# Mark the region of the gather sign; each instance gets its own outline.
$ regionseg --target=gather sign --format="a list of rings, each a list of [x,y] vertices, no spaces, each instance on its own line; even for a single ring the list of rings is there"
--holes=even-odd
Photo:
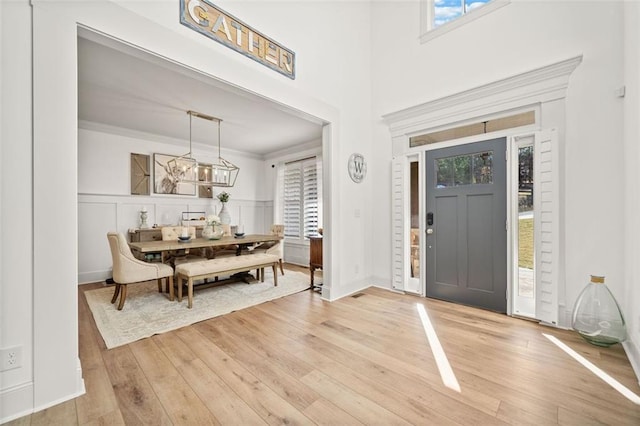
[[[295,80],[295,53],[257,31],[238,19],[206,0],[180,0],[180,22],[184,25],[288,77]]]

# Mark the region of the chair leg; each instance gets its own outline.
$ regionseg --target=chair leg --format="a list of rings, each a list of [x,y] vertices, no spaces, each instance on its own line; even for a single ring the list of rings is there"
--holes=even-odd
[[[165,278],[167,280],[167,284],[169,287],[169,299],[170,301],[174,301],[174,290],[173,279],[173,275],[171,275]]]
[[[278,285],[277,272],[277,263],[274,263],[272,266],[274,278],[274,287]]]
[[[265,277],[264,268],[262,267],[263,268],[259,268],[259,276],[260,282],[264,282]]]
[[[121,284],[116,283],[115,286],[114,294],[111,300],[112,305],[116,301],[121,289]]]
[[[124,305],[127,293],[127,286],[128,285],[124,284],[122,285],[121,286],[121,292],[120,299],[117,310],[122,310]]]
[[[160,293],[162,293],[162,284],[161,279],[157,279],[158,291]]]
[[[283,260],[281,259],[279,259],[280,270],[281,270],[282,275],[284,275],[283,262]]]
[[[181,302],[182,300],[182,287],[183,283],[182,276],[178,275],[177,285],[178,289],[178,294],[177,299],[178,297],[178,302]]]

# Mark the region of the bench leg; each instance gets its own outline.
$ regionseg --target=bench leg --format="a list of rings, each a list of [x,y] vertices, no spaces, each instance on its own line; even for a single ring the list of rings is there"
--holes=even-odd
[[[167,277],[164,278],[167,280],[167,284],[169,287],[169,299],[170,301],[174,301],[174,290],[173,275],[171,275]]]
[[[188,308],[192,308],[193,300],[193,280],[190,276],[188,279]]]
[[[278,285],[277,268],[277,263],[274,263],[272,266],[274,278],[274,286],[276,286]]]

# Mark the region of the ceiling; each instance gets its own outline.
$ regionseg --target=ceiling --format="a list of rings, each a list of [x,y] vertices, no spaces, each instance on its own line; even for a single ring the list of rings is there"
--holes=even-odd
[[[78,39],[78,120],[133,130],[159,136],[165,141],[173,139],[188,141],[190,129],[188,110],[193,110],[222,119],[221,128],[221,148],[262,155],[322,139],[322,122],[316,118],[232,86],[193,70],[146,52],[85,30]],[[217,149],[217,123],[193,117],[192,141],[213,145]]]

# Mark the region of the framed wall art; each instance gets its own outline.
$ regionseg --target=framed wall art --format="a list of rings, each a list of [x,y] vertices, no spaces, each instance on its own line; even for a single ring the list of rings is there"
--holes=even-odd
[[[150,195],[150,159],[149,155],[133,153],[131,153],[131,195]]]
[[[192,183],[186,183],[180,181],[184,179],[193,181],[195,172],[193,169],[181,170],[169,166],[169,161],[178,157],[170,155],[154,153],[154,194],[161,194],[189,195],[193,196],[196,195],[196,185]]]

